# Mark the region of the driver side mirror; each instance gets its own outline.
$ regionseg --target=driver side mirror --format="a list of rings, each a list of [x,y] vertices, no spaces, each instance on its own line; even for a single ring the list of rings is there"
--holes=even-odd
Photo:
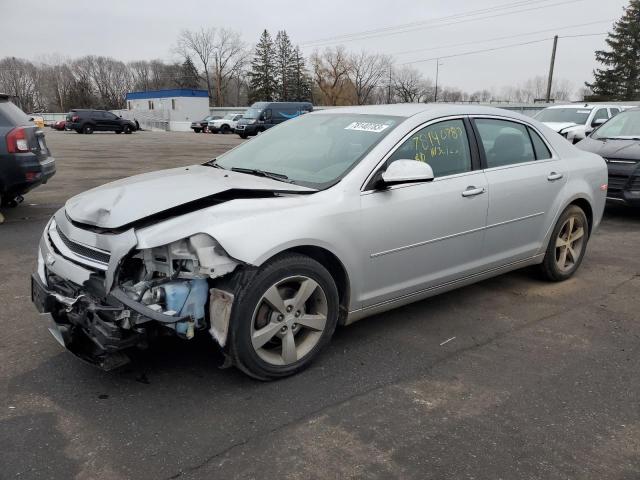
[[[384,187],[400,184],[410,183],[428,182],[434,180],[434,174],[432,168],[425,162],[414,160],[406,160],[402,159],[393,161],[386,170],[381,174],[381,182]]]
[[[600,118],[598,119],[594,119],[591,124],[591,126],[595,128],[600,126],[605,123],[608,119]]]

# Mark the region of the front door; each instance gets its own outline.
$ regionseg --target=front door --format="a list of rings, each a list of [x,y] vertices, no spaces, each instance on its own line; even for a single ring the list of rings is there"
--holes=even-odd
[[[427,162],[433,169],[435,178],[432,182],[400,185],[383,190],[368,189],[361,196],[363,258],[365,274],[365,286],[361,300],[364,307],[370,306],[424,290],[470,274],[478,270],[488,207],[488,191],[484,173],[476,168],[474,152],[463,119],[452,119],[431,124],[413,133],[392,153],[382,168],[399,159],[415,159]]]

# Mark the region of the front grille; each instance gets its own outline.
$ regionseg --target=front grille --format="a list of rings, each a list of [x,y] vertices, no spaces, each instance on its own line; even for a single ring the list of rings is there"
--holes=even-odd
[[[60,238],[67,248],[78,255],[100,263],[108,264],[110,259],[109,253],[100,251],[75,242],[66,237],[59,227],[56,226],[56,230]]]
[[[608,190],[611,191],[623,190],[627,182],[629,177],[621,175],[611,175],[610,173],[608,180]]]
[[[629,189],[635,191],[640,191],[640,176],[636,176],[631,178],[633,179],[631,180]]]

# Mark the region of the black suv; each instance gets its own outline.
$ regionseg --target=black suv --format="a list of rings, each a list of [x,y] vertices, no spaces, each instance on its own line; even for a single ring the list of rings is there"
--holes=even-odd
[[[26,114],[11,101],[8,95],[0,93],[0,200],[4,206],[16,206],[22,199],[22,195],[39,185],[47,182],[55,173],[55,161],[46,145],[44,132],[36,127]]]
[[[132,121],[120,117],[108,111],[103,110],[85,109],[73,109],[67,114],[66,121],[66,129],[74,130],[78,133],[90,134],[96,131],[112,131],[118,134],[122,133],[129,134],[136,130],[136,124]]]

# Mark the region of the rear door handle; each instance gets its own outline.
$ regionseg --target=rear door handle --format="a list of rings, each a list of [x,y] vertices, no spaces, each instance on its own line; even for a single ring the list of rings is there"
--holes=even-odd
[[[562,173],[552,172],[547,176],[548,181],[554,181],[563,178],[563,174]]]
[[[465,197],[469,197],[479,195],[485,192],[485,188],[483,187],[479,187],[471,186],[466,189],[466,190],[462,192],[462,196]]]

